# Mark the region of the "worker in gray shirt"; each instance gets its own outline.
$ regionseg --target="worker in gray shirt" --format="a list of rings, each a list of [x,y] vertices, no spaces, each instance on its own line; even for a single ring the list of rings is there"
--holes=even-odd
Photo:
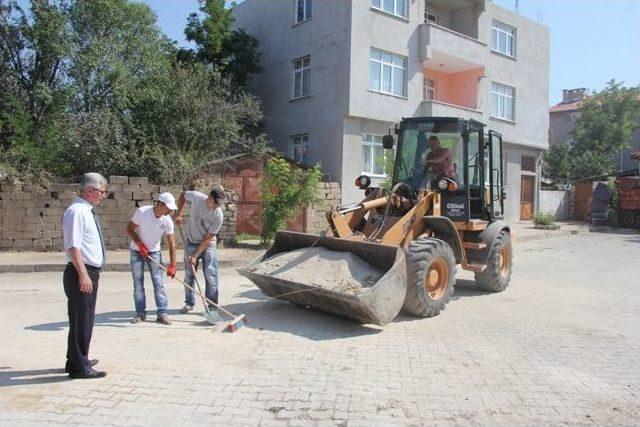
[[[205,291],[206,298],[218,304],[218,264],[216,244],[218,234],[223,222],[222,206],[226,200],[223,190],[215,188],[208,195],[195,191],[188,191],[180,194],[178,202],[178,211],[175,218],[175,223],[180,224],[186,222],[183,213],[185,202],[189,202],[191,206],[190,213],[187,223],[184,257],[185,269],[185,282],[190,286],[194,286],[194,277],[190,265],[196,266],[200,260],[206,284]],[[185,305],[179,312],[186,313],[193,310],[195,303],[194,291],[185,288]]]

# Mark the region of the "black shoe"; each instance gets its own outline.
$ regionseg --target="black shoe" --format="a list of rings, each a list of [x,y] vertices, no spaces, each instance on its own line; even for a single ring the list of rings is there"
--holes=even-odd
[[[69,373],[69,377],[73,379],[84,379],[101,378],[106,376],[108,374],[104,371],[98,371],[91,368],[88,371],[84,372],[71,372]]]
[[[72,369],[71,369],[68,360],[67,363],[65,365],[65,372],[67,373],[71,373],[72,371],[77,372],[79,371]],[[96,365],[99,361],[98,359],[90,359],[89,362],[89,366],[92,367]]]

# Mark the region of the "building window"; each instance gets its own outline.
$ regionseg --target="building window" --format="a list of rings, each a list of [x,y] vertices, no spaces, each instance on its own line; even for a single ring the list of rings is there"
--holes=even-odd
[[[311,61],[309,56],[293,61],[294,78],[293,99],[310,96],[310,85]]]
[[[370,54],[370,80],[369,89],[379,92],[392,94],[405,97],[406,77],[406,59],[402,57],[383,52],[376,49],[371,49]]]
[[[309,138],[307,133],[302,135],[295,135],[290,137],[289,146],[289,154],[290,158],[305,165],[309,164],[307,155],[308,151],[308,142]]]
[[[439,21],[439,17],[436,13],[430,12],[426,11],[428,12],[425,12],[425,23],[432,23],[437,24]]]
[[[516,57],[515,50],[515,28],[512,27],[497,21],[493,21],[492,28],[492,50],[509,56]]]
[[[385,151],[383,147],[381,135],[364,134],[362,137],[362,173],[365,174],[381,176],[386,176],[384,168],[385,162]]]
[[[311,19],[312,15],[312,0],[296,0],[296,23],[298,23]]]
[[[492,81],[491,98],[491,113],[492,117],[515,121],[515,89],[511,87],[493,82]]]
[[[375,9],[381,10],[390,14],[402,17],[406,17],[407,15],[406,0],[371,0],[371,6]]]
[[[521,170],[523,171],[536,172],[535,157],[523,155],[522,157],[521,155]]]
[[[423,80],[423,99],[428,101],[435,100],[436,98],[436,82],[435,80],[424,77]]]

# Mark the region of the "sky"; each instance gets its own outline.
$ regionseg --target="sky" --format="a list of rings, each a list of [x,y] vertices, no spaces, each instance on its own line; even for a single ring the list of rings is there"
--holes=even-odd
[[[551,40],[550,65],[550,106],[562,101],[562,89],[585,88],[592,90],[602,90],[610,79],[624,82],[624,86],[636,86],[640,84],[640,0],[519,0],[518,14],[549,27]],[[139,0],[152,7],[158,17],[158,24],[168,37],[176,41],[183,46],[188,46],[188,42],[184,39],[184,29],[188,15],[197,10],[198,0]],[[507,9],[514,11],[515,0],[493,0],[494,3]]]

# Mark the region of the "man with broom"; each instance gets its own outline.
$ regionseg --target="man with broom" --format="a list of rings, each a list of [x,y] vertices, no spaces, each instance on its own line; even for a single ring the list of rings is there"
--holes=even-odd
[[[161,268],[162,258],[160,242],[162,238],[166,233],[169,246],[170,260],[169,266],[166,270],[168,277],[174,277],[176,273],[176,254],[173,223],[169,214],[177,209],[174,196],[170,193],[164,192],[159,195],[154,206],[141,206],[135,212],[127,227],[127,233],[131,239],[130,250],[130,262],[134,285],[134,300],[136,315],[130,323],[138,324],[146,320],[146,300],[144,286],[144,274],[145,264],[149,269],[153,285],[157,314],[156,322],[166,325],[172,324],[167,314],[168,302],[164,282],[163,272]]]
[[[205,294],[207,298],[217,304],[218,300],[218,264],[216,243],[218,234],[223,222],[222,204],[227,200],[223,190],[215,187],[208,195],[195,191],[188,191],[180,194],[178,201],[178,211],[175,218],[176,224],[185,223],[183,213],[186,201],[190,203],[190,213],[187,224],[185,239],[184,261],[185,265],[185,283],[193,287],[195,278],[191,266],[196,267],[201,260],[205,281]],[[194,291],[185,287],[185,305],[179,312],[187,313],[193,310],[195,303]],[[222,321],[215,307],[209,306],[208,310],[211,316]]]

